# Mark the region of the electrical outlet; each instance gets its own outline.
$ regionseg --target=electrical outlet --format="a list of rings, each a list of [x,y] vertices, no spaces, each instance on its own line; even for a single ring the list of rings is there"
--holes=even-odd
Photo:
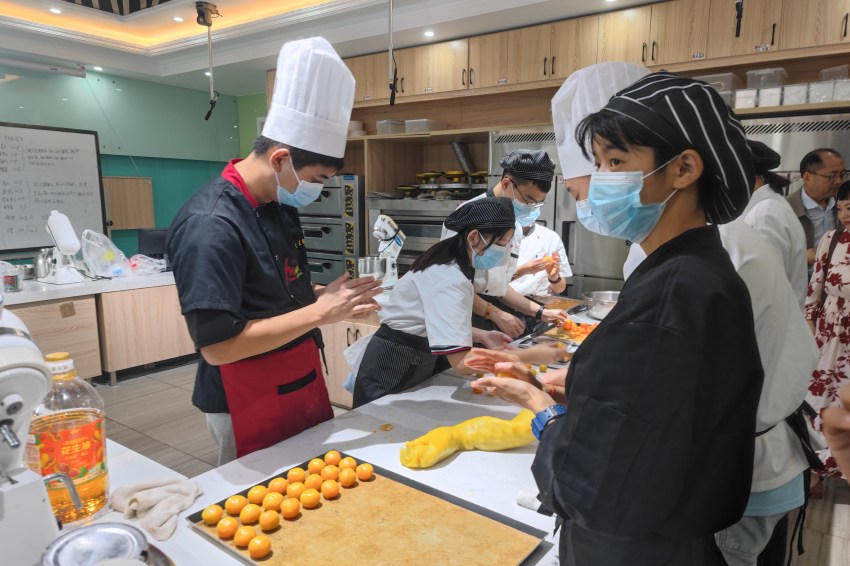
[[[69,303],[64,303],[59,306],[61,318],[67,318],[76,315],[74,303],[68,302]]]

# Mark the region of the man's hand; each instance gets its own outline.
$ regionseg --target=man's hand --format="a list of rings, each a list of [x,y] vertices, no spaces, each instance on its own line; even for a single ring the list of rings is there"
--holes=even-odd
[[[499,329],[513,339],[519,337],[523,332],[525,328],[525,324],[518,318],[494,306],[490,318],[496,325]]]
[[[547,269],[549,264],[545,258],[536,258],[517,267],[515,274],[515,279],[527,275],[534,274]]]
[[[472,348],[465,358],[464,364],[468,367],[476,371],[487,373],[496,373],[495,365],[500,362],[513,363],[519,363],[523,372],[527,375],[529,379],[534,379],[527,367],[521,363],[519,357],[515,354],[504,351],[497,351],[486,349]]]
[[[528,409],[536,413],[555,403],[551,396],[540,390],[537,386],[523,379],[531,374],[521,362],[499,362],[494,365],[498,375],[506,375],[512,377],[494,377],[490,376],[481,378],[473,382],[472,386],[502,399],[508,402]]]
[[[808,265],[812,265],[815,263],[816,257],[816,249],[814,248],[808,248],[807,251],[807,261]]]
[[[565,311],[558,309],[544,309],[541,315],[541,321],[548,323],[562,323],[566,321],[568,317]]]
[[[373,298],[382,292],[381,281],[371,277],[363,277],[349,280],[347,272],[324,288],[323,292],[318,296],[315,305],[320,311],[323,324],[341,321],[353,317],[361,317],[371,312],[380,310],[378,303]]]

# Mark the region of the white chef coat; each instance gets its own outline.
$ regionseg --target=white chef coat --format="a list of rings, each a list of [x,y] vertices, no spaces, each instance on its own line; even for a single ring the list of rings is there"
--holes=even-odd
[[[507,246],[508,250],[503,260],[496,266],[488,270],[482,270],[476,269],[473,283],[475,292],[488,296],[501,297],[507,293],[510,282],[516,271],[521,245],[522,235],[522,227],[517,221],[513,237]],[[476,200],[493,196],[490,189],[487,192],[461,203],[459,207]],[[457,233],[442,226],[441,240],[447,239]]]
[[[785,417],[794,412],[804,401],[812,371],[815,369],[819,355],[817,347],[800,310],[794,307],[798,301],[772,246],[759,234],[740,218],[732,222],[718,226],[723,246],[729,255],[733,265],[749,290],[753,312],[756,337],[764,373],[764,380],[757,415],[757,432],[775,427],[756,438],[753,475],[751,492],[763,492],[785,485],[808,467],[799,440],[784,421]],[[632,270],[624,273],[626,279],[645,256],[639,245],[631,245],[627,264],[632,263]]]
[[[741,217],[744,221],[758,232],[777,253],[799,303],[802,309],[805,302],[808,284],[806,239],[802,226],[785,198],[774,191],[767,184],[755,190]]]
[[[560,277],[565,278],[572,276],[563,242],[556,232],[541,225],[535,224],[528,234],[523,235],[521,242],[518,261],[518,266],[534,260],[557,253],[560,259]],[[551,295],[550,285],[547,271],[543,270],[537,273],[522,276],[512,281],[509,285],[522,295],[543,297]]]
[[[427,337],[432,354],[448,354],[469,349],[472,345],[472,330],[471,321],[474,292],[472,283],[463,273],[456,263],[444,265],[432,265],[422,271],[410,271],[400,278],[393,290],[390,298],[379,313],[381,322],[396,330],[420,337]]]

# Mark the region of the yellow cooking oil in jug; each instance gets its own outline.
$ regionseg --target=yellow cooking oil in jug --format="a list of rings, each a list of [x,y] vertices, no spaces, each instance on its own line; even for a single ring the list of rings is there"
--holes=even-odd
[[[108,474],[106,460],[105,413],[103,401],[92,385],[78,376],[69,353],[61,352],[46,355],[46,363],[54,377],[51,389],[34,411],[29,433],[25,455],[26,463],[30,469],[45,476],[55,473],[66,473],[73,481],[82,504],[81,509],[76,509],[68,491],[62,482],[54,480],[48,483],[47,490],[54,513],[63,524],[90,516],[104,506],[108,497]]]

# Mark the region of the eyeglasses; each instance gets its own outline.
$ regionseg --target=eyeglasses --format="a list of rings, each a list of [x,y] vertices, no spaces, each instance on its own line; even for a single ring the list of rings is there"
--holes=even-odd
[[[813,171],[808,171],[810,174],[825,178],[827,178],[830,183],[833,183],[837,181],[844,181],[850,179],[850,174],[847,170],[844,170],[827,175],[817,173]]]
[[[535,201],[531,200],[524,195],[523,194],[516,183],[513,179],[507,178],[512,183],[513,187],[512,191],[514,191],[520,195],[522,203],[533,208],[539,208],[544,205],[544,201]]]

